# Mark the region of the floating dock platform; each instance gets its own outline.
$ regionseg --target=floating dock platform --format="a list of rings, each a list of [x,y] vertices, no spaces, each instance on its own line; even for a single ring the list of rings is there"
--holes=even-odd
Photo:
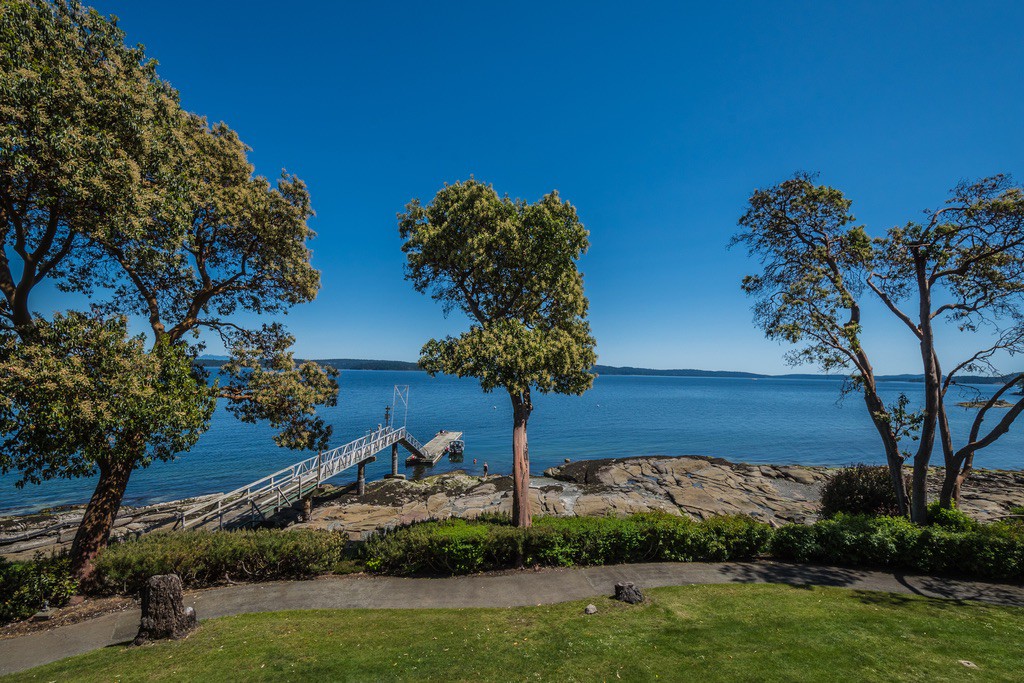
[[[445,454],[449,445],[453,442],[461,439],[463,432],[459,431],[445,431],[439,433],[419,449],[421,454],[413,454],[407,457],[406,462],[406,466],[415,465],[435,465]]]

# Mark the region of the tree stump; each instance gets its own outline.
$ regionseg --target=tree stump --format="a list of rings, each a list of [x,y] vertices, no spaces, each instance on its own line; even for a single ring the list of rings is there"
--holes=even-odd
[[[614,598],[629,604],[638,604],[643,602],[644,598],[640,590],[631,582],[625,583],[617,583],[615,586],[615,593]]]
[[[198,621],[194,608],[184,606],[182,584],[180,578],[174,574],[153,576],[149,579],[142,595],[142,614],[139,631],[133,643],[140,645],[148,641],[164,639],[180,639],[196,628]]]

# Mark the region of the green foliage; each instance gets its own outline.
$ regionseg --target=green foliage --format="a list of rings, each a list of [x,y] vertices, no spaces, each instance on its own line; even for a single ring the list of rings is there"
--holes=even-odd
[[[25,267],[17,270],[0,258],[0,315],[18,325],[31,324],[28,294],[41,279],[52,278],[62,287],[79,290],[100,283],[94,260],[72,257],[91,240],[115,232],[134,235],[142,234],[149,219],[163,217],[166,202],[161,186],[174,172],[175,132],[169,124],[180,112],[177,93],[156,75],[156,63],[146,57],[142,46],[126,47],[124,33],[112,22],[74,0],[7,0],[0,10],[0,235],[0,252],[9,248]]]
[[[148,351],[143,336],[129,337],[125,317],[104,319],[73,312],[53,315],[52,322],[37,320],[34,335],[26,342],[11,334],[0,340],[0,434],[4,435],[0,452],[0,470],[21,472],[20,485],[60,477],[88,476],[94,472],[98,461],[122,458],[136,466],[145,466],[154,459],[165,460],[191,448],[207,427],[214,408],[214,398],[184,348],[163,342]]]
[[[104,550],[96,562],[96,585],[100,591],[123,593],[138,593],[150,576],[175,572],[180,576],[185,587],[194,588],[230,581],[261,581],[304,578],[329,572],[342,561],[348,538],[338,533],[316,530],[259,530],[253,531],[218,532],[194,531],[149,534],[137,540],[111,545]]]
[[[419,292],[428,292],[449,311],[457,307],[473,321],[470,330],[455,338],[428,341],[421,351],[421,366],[432,374],[437,372],[478,378],[485,392],[501,387],[515,393],[534,389],[579,395],[592,386],[593,376],[589,371],[597,360],[586,316],[588,305],[577,261],[588,247],[588,233],[579,221],[574,207],[552,192],[534,204],[499,196],[492,187],[472,180],[445,186],[426,207],[414,199],[399,216],[399,228],[407,261],[407,276]]]
[[[830,517],[840,513],[875,515],[899,515],[899,510],[888,467],[859,464],[838,470],[822,487],[821,500],[821,516]]]
[[[740,231],[732,240],[733,245],[741,244],[764,265],[761,273],[743,278],[743,290],[755,298],[755,320],[769,338],[800,345],[787,356],[793,364],[816,363],[826,372],[847,368],[860,348],[860,322],[856,296],[861,286],[857,277],[871,257],[871,242],[862,227],[852,225],[856,219],[850,212],[851,202],[839,191],[827,186],[815,185],[813,174],[796,174],[793,178],[772,187],[755,191],[749,201],[748,210],[739,221]]]
[[[926,414],[924,410],[910,411],[907,408],[911,400],[902,392],[896,401],[888,406],[879,417],[887,422],[897,441],[902,442],[906,439],[913,441],[919,441],[920,433],[925,420]],[[904,459],[909,458],[912,454],[907,450],[901,448],[900,453]]]
[[[12,562],[0,557],[0,624],[27,618],[46,605],[50,607],[60,607],[66,605],[68,601],[78,590],[78,584],[71,576],[69,558],[65,555],[44,556],[38,552],[31,562]]]
[[[941,506],[940,502],[936,501],[928,505],[927,512],[927,524],[957,531],[970,531],[978,528],[979,524],[965,513],[955,507],[945,508]]]
[[[294,340],[279,324],[263,325],[261,330],[236,333],[230,336],[231,359],[221,367],[220,377],[226,380],[219,393],[228,400],[228,410],[242,422],[253,423],[265,421],[278,431],[273,438],[280,447],[309,450],[323,450],[328,448],[333,428],[316,415],[317,405],[332,406],[337,404],[338,385],[336,379],[339,371],[328,365],[308,361],[296,363],[290,350]]]
[[[255,173],[246,146],[225,123],[213,124],[181,108],[177,92],[157,76],[155,64],[140,46],[128,47],[115,19],[82,7],[77,0],[8,0],[0,7],[0,332],[19,338],[2,340],[0,431],[5,440],[0,469],[21,471],[23,483],[101,473],[97,489],[74,544],[75,570],[85,577],[92,552],[104,544],[132,468],[188,450],[205,430],[216,399],[228,401],[232,412],[245,422],[268,421],[275,430],[278,445],[301,449],[326,447],[331,428],[315,415],[316,406],[336,403],[336,371],[310,363],[296,364],[288,350],[293,340],[278,324],[250,330],[243,321],[286,312],[291,306],[313,300],[320,286],[319,272],[311,266],[311,200],[303,181],[285,172],[273,183]],[[32,291],[44,281],[87,302],[92,315],[70,314],[47,321],[33,305]],[[204,349],[203,333],[218,335],[233,357],[213,391],[192,363]],[[148,353],[124,332],[123,317],[140,316],[151,327],[153,346]]]
[[[999,522],[981,525],[957,523],[951,527],[937,525],[921,527],[902,517],[883,517],[840,514],[809,526],[792,525],[776,530],[771,541],[771,554],[780,559],[801,562],[834,564],[846,566],[879,566],[926,574],[963,576],[975,578],[1019,581],[1024,579],[1024,525]]]
[[[421,573],[462,574],[527,565],[558,566],[579,566],[651,561],[716,561],[752,559],[765,549],[770,535],[770,527],[746,517],[718,517],[702,522],[667,514],[648,513],[622,517],[540,517],[527,529],[509,526],[504,519],[499,522],[455,519],[418,524],[374,536],[365,543],[363,551],[367,569],[375,572],[404,575]]]

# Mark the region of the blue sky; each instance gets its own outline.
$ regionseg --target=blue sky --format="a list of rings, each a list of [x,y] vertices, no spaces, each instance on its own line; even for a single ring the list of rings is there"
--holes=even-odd
[[[738,282],[754,266],[741,251],[725,249],[750,191],[806,169],[853,197],[856,216],[876,231],[915,218],[960,179],[1006,171],[1024,179],[1024,56],[1023,3],[554,3],[102,2],[96,8],[119,16],[131,42],[143,42],[188,109],[229,123],[254,150],[250,156],[260,173],[273,177],[284,167],[309,183],[316,212],[315,264],[323,271],[323,289],[315,303],[297,308],[286,318],[304,357],[365,357],[415,360],[423,340],[461,330],[466,321],[443,311],[404,282],[395,215],[412,196],[428,200],[444,182],[475,176],[507,194],[534,200],[555,187],[575,205],[591,233],[592,247],[582,264],[602,364],[784,372],[783,348],[760,337]],[[867,344],[879,372],[917,372],[914,340],[873,305],[866,316]],[[963,338],[942,339],[950,359],[969,347]]]

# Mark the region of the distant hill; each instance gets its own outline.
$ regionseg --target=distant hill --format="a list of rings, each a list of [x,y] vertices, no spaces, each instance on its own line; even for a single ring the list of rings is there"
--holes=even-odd
[[[420,370],[415,362],[384,360],[362,359],[320,359],[315,362],[342,370],[377,370],[400,371],[409,371]],[[204,367],[220,367],[228,358],[224,356],[203,355],[198,360],[198,364]]]
[[[415,362],[388,360],[356,359],[323,359],[315,361],[321,364],[330,366],[340,370],[376,370],[399,371],[414,371],[420,369]]]
[[[654,376],[757,379],[770,378],[799,379],[843,379],[843,375],[828,375],[804,373],[793,373],[778,375],[771,375],[737,371],[686,369],[656,369],[622,366],[595,365],[592,370],[599,375],[610,376]],[[321,359],[316,362],[342,370],[416,371],[420,369],[415,362],[391,360],[359,359]],[[984,376],[965,376],[960,379],[960,383],[969,384],[1002,384],[1010,379],[1010,375],[996,377]],[[879,382],[899,381],[906,382],[923,382],[923,375],[907,374],[877,376]],[[199,358],[199,364],[205,367],[219,367],[227,358],[223,356],[204,355]]]
[[[620,367],[601,365],[595,365],[592,370],[599,375],[663,376],[686,377],[718,377],[741,378],[765,378],[770,376],[768,375],[736,371],[715,371],[691,369],[671,369],[665,370],[642,368],[627,366]]]

